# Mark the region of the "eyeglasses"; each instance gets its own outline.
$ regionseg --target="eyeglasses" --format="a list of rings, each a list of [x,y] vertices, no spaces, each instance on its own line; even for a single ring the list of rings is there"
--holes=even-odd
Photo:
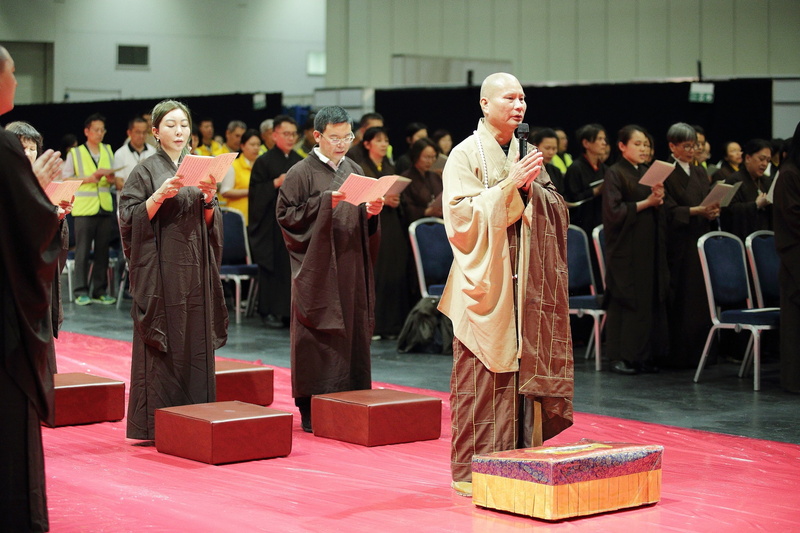
[[[696,144],[694,143],[686,143],[679,145],[682,149],[686,151],[695,150],[696,148]]]
[[[324,134],[320,133],[320,136],[324,138],[333,145],[339,146],[351,143],[355,139],[355,135],[351,133],[347,136],[343,138],[333,137],[326,137]]]
[[[283,132],[279,132],[279,134],[285,138],[289,139],[294,138],[298,136],[298,133],[296,132],[290,132],[287,131]]]

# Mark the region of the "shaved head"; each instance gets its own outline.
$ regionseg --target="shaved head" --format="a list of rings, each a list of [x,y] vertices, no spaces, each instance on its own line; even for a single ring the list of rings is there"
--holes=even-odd
[[[495,73],[486,78],[481,87],[480,105],[484,116],[484,123],[501,145],[506,144],[519,124],[523,121],[527,105],[525,101],[525,93],[520,83],[516,77],[507,73]]]
[[[507,73],[494,73],[485,78],[481,86],[480,97],[483,98],[489,98],[492,96],[498,91],[505,88],[510,84],[514,84],[520,87],[520,84],[517,78],[511,74]]]
[[[6,63],[10,57],[10,55],[6,49],[2,46],[0,46],[0,72],[3,72],[5,68]]]

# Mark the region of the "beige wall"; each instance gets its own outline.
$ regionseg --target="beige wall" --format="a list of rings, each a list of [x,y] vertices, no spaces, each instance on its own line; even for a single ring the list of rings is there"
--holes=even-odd
[[[702,61],[705,78],[800,76],[800,0],[379,0],[327,0],[326,43],[328,66],[326,85],[330,87],[355,86],[392,87],[392,55],[430,56],[512,62],[512,71],[525,83],[575,83],[599,81],[622,81],[696,77],[698,59]],[[463,83],[461,75],[451,81]]]

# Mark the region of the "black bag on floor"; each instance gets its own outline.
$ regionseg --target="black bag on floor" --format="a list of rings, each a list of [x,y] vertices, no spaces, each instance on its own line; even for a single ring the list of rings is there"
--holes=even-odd
[[[452,354],[453,329],[451,320],[440,312],[437,308],[438,299],[432,298],[422,298],[412,309],[408,315],[398,339],[398,351],[404,353],[412,352],[425,353]]]

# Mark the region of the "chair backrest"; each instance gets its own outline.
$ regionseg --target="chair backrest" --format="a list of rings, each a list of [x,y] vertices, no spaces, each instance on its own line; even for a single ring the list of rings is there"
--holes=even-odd
[[[568,277],[569,293],[574,296],[580,295],[593,294],[597,294],[592,267],[587,235],[583,229],[575,225],[569,225],[568,229],[567,238]]]
[[[239,211],[235,209],[226,207],[220,207],[223,219],[223,245],[222,264],[227,265],[232,265],[251,264],[251,259],[247,231],[243,214]]]
[[[417,271],[420,288],[423,297],[440,296],[447,278],[453,261],[452,250],[446,232],[443,219],[432,217],[425,217],[411,223],[408,230]]]
[[[747,237],[745,242],[747,254],[753,278],[758,308],[771,307],[780,307],[780,294],[778,276],[780,261],[775,245],[774,231],[763,230],[754,232]]]
[[[752,308],[752,302],[745,258],[744,245],[738,237],[730,233],[715,230],[704,235],[698,240],[698,249],[706,287],[712,321],[718,320],[717,307],[738,308]]]
[[[602,224],[600,224],[593,229],[592,234],[594,248],[598,263],[603,288],[605,288],[606,267],[605,262],[605,243],[604,228]]]

